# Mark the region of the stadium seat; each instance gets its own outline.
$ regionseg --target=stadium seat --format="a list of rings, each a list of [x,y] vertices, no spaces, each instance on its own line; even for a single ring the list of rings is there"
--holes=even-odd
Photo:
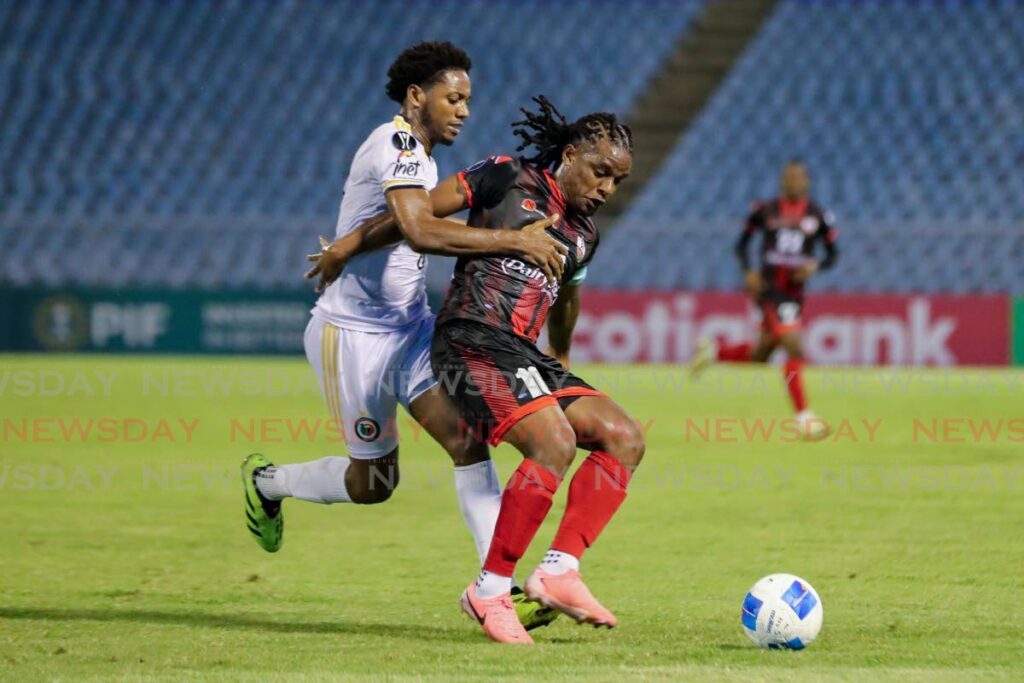
[[[508,125],[534,94],[547,94],[569,117],[600,109],[626,113],[705,0],[656,0],[625,4],[612,0],[442,0],[425,4],[401,1],[222,0],[192,3],[134,2],[130,0],[59,0],[46,3],[0,3],[0,76],[8,85],[0,95],[0,167],[3,173],[0,233],[0,277],[12,283],[266,287],[302,287],[303,257],[318,235],[332,230],[348,163],[365,136],[397,110],[383,95],[387,67],[401,48],[424,39],[452,39],[467,49],[474,61],[472,117],[455,147],[438,151],[439,171],[446,175],[489,154],[512,151],[516,143]],[[56,227],[70,241],[89,239],[90,258],[55,274],[46,259],[29,256],[37,246],[24,233]],[[222,253],[245,248],[245,263],[226,273]],[[613,28],[622,39],[604,40]],[[600,43],[600,59],[590,55]]]
[[[1019,259],[1024,228],[1024,9],[1013,1],[912,3],[895,0],[782,0],[655,177],[609,232],[603,248],[624,254],[642,231],[660,231],[669,223],[681,227],[659,249],[684,254],[684,241],[704,245],[704,267],[680,269],[675,280],[660,273],[635,284],[670,288],[737,287],[738,274],[731,248],[750,201],[775,195],[781,165],[794,156],[808,160],[817,199],[839,216],[843,255],[834,273],[821,276],[816,287],[852,291],[936,291],[943,290],[1024,292]],[[593,284],[626,287],[623,271],[644,272],[645,253],[613,270],[594,269]],[[966,233],[976,242],[1000,245],[991,255],[971,251],[957,236]]]

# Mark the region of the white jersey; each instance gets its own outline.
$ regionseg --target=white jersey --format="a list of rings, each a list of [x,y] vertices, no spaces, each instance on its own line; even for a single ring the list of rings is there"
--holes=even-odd
[[[414,252],[404,240],[391,247],[359,255],[349,261],[340,277],[326,289],[317,302],[313,312],[338,327],[369,332],[389,331],[419,322],[430,315],[425,286],[426,256]],[[399,115],[392,121],[376,128],[358,149],[345,184],[336,229],[336,238],[346,234],[368,219],[388,210],[384,193],[392,188],[421,187],[430,192],[438,182],[436,163],[412,134],[410,125]]]

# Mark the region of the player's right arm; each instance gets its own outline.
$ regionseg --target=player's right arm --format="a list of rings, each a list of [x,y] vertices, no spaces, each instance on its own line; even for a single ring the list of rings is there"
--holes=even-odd
[[[761,228],[763,215],[762,213],[763,205],[756,204],[748,217],[743,230],[735,245],[734,250],[744,274],[744,290],[753,297],[760,295],[763,286],[760,273],[757,269],[752,267],[749,251],[750,242],[753,236]]]
[[[560,219],[557,214],[531,224],[520,231],[473,228],[436,216],[454,214],[471,206],[465,185],[457,175],[442,182],[429,193],[421,188],[404,188],[391,190],[386,193],[388,205],[406,242],[417,252],[458,256],[471,256],[510,255],[537,265],[553,283],[561,277],[567,247],[545,231]]]
[[[306,274],[307,279],[320,276],[316,291],[321,291],[338,277],[349,260],[358,254],[384,247],[404,239],[415,251],[454,256],[479,256],[510,255],[535,265],[553,282],[560,280],[568,248],[545,231],[560,218],[554,215],[533,223],[518,231],[472,228],[444,218],[476,205],[493,206],[498,204],[517,174],[517,168],[508,157],[491,158],[445,180],[427,194],[422,171],[426,166],[426,158],[421,156],[419,166],[393,161],[394,150],[385,146],[379,161],[379,172],[389,211],[371,219],[330,244],[321,238],[322,252],[306,257],[316,265]],[[419,148],[413,143],[411,153],[418,156]]]
[[[445,217],[467,208],[464,190],[454,175],[429,192],[410,188],[392,190],[386,194],[390,211],[369,219],[355,229],[331,242],[320,237],[321,251],[307,256],[314,265],[305,275],[307,280],[319,276],[316,291],[321,292],[340,276],[348,262],[358,254],[380,249],[405,239],[416,252],[454,256],[470,256],[511,255],[539,267],[552,283],[561,277],[568,248],[547,233],[546,228],[555,224],[560,217],[556,214],[531,224],[518,231],[473,228]]]

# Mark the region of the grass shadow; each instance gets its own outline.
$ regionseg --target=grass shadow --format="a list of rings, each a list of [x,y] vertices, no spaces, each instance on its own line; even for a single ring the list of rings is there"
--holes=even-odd
[[[68,609],[17,607],[0,607],[0,619],[54,621],[86,621],[143,623],[161,625],[177,625],[221,629],[264,631],[281,633],[336,634],[353,634],[407,638],[431,641],[463,641],[466,634],[430,626],[407,624],[392,624],[322,621],[281,621],[260,616],[239,614],[211,614],[150,610],[82,609]]]

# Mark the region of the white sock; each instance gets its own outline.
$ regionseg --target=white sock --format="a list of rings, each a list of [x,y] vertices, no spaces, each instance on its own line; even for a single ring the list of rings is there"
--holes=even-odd
[[[481,564],[484,563],[489,550],[501,504],[502,491],[493,461],[488,460],[470,465],[454,468],[454,481],[459,503],[465,523],[471,534],[477,549]]]
[[[567,553],[550,549],[546,554],[541,563],[541,567],[545,572],[555,575],[559,575],[571,570],[579,570],[579,559]]]
[[[279,500],[286,497],[292,497],[313,502],[327,504],[352,501],[345,486],[345,475],[350,462],[349,458],[332,456],[309,462],[268,467],[257,474],[256,485],[262,495],[271,500]]]
[[[512,577],[498,575],[488,571],[482,570],[476,582],[476,595],[483,599],[492,599],[511,591],[513,583]]]

